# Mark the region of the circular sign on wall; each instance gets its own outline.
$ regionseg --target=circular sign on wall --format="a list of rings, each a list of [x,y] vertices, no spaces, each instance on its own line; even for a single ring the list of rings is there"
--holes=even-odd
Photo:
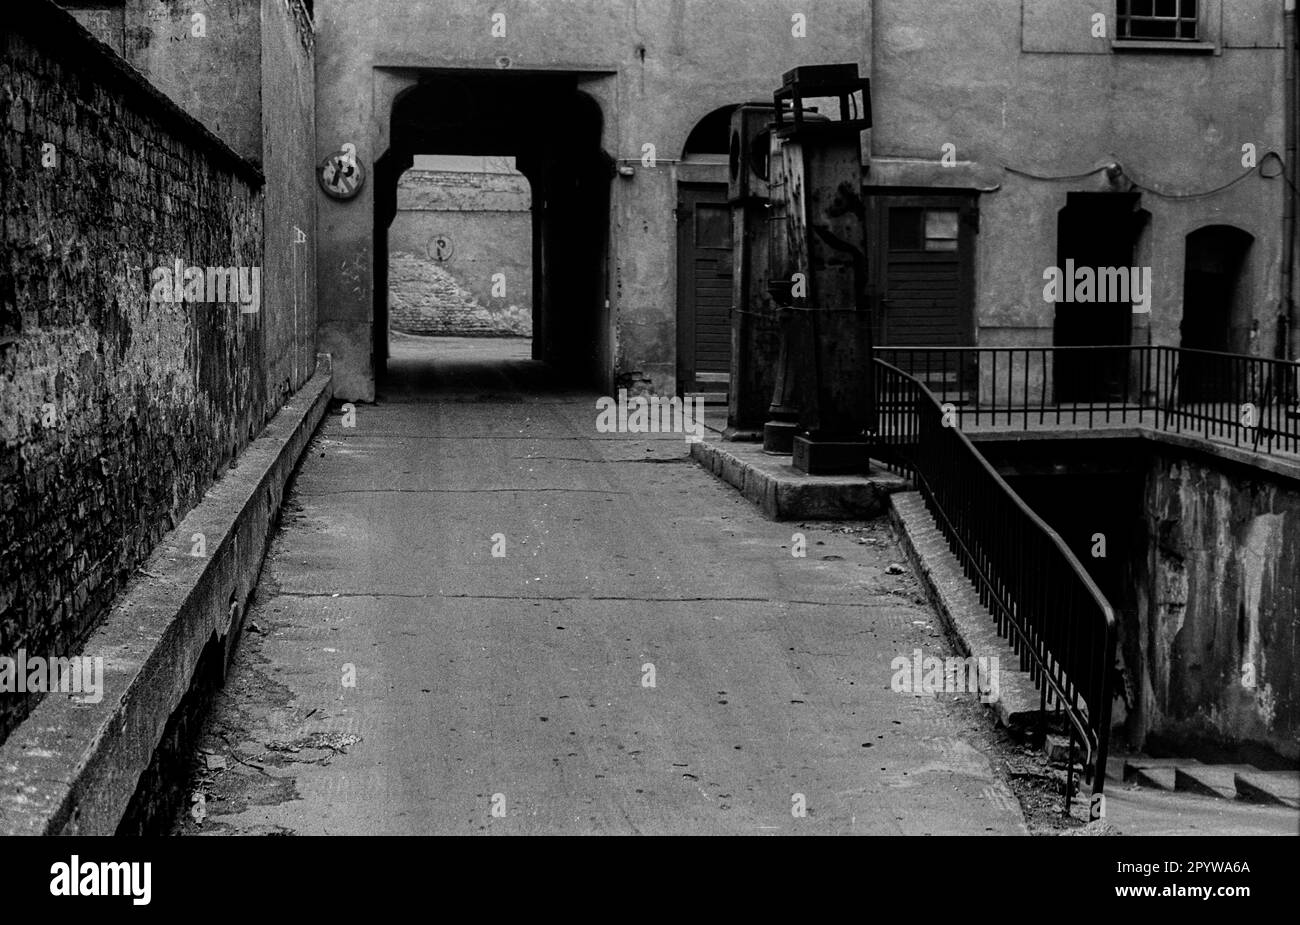
[[[345,143],[340,150],[330,155],[322,162],[318,171],[318,180],[324,192],[333,198],[341,200],[351,199],[360,191],[365,178],[364,167],[357,161],[355,146],[350,143]]]
[[[430,258],[438,262],[445,262],[451,258],[453,251],[452,241],[449,235],[443,234],[437,234],[430,239],[428,245],[428,251]]]

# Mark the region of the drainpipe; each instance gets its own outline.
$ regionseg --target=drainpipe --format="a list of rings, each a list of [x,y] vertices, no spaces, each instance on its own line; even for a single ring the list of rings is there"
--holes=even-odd
[[[1284,202],[1283,304],[1279,319],[1281,329],[1276,352],[1281,359],[1300,359],[1300,334],[1295,296],[1295,274],[1297,215],[1296,204],[1297,112],[1296,77],[1297,59],[1296,0],[1284,0],[1284,19],[1285,112],[1284,116],[1286,152]]]

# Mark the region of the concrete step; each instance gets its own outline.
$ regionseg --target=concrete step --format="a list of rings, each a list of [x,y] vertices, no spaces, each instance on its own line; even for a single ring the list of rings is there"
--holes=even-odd
[[[1255,770],[1249,765],[1202,765],[1180,764],[1175,771],[1175,789],[1182,791],[1234,800],[1238,796],[1235,781],[1237,773]]]
[[[1122,781],[1162,790],[1175,790],[1177,778],[1176,772],[1179,767],[1198,766],[1201,762],[1191,758],[1155,758],[1143,755],[1131,755],[1123,758]]]
[[[1142,786],[1160,790],[1172,791],[1176,789],[1176,768],[1171,766],[1146,766],[1132,769],[1125,768],[1126,781]]]
[[[1127,756],[1117,755],[1109,755],[1107,762],[1106,775],[1107,779],[1122,783],[1125,779],[1125,764],[1127,760]]]
[[[1300,772],[1292,771],[1282,771],[1268,772],[1251,768],[1234,774],[1234,782],[1237,798],[1251,802],[1287,806],[1294,809],[1300,809]]]
[[[1190,793],[1217,798],[1300,809],[1300,771],[1263,771],[1253,765],[1237,764],[1207,764],[1193,758],[1153,758],[1142,755],[1113,756],[1108,761],[1108,777],[1150,788]]]
[[[778,520],[813,519],[838,520],[868,520],[885,513],[888,493],[905,489],[909,483],[900,476],[875,468],[865,475],[815,476],[793,469],[790,456],[776,456],[765,453],[759,444],[710,440],[690,444],[691,457],[719,478],[737,488],[742,495],[759,506],[768,517]]]
[[[1175,768],[1181,765],[1200,765],[1199,760],[1192,758],[1157,758],[1139,754],[1123,756],[1124,768],[1123,780],[1127,780],[1139,770],[1151,768]]]

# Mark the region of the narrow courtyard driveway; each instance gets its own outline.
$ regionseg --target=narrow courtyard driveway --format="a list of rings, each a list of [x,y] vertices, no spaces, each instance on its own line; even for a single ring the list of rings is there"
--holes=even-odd
[[[689,459],[683,437],[597,434],[594,395],[555,387],[521,340],[458,341],[405,338],[395,341],[391,381],[380,402],[355,408],[355,423],[334,410],[305,458],[264,571],[229,678],[208,719],[196,759],[195,801],[176,826],[188,833],[710,833],[1013,834],[1025,831],[1020,808],[982,750],[986,739],[965,704],[890,690],[894,657],[947,653],[935,616],[910,574],[887,574],[888,564],[904,561],[884,523],[842,527],[774,523]],[[807,535],[807,558],[790,554],[794,532]]]

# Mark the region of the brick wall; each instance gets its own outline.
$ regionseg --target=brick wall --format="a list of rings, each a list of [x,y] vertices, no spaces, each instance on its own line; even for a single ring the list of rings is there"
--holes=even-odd
[[[419,168],[407,170],[398,183],[397,212],[388,231],[390,311],[392,328],[400,331],[429,335],[532,336],[532,221],[529,183],[520,173],[487,171],[428,170]],[[444,239],[451,247],[439,254],[434,239]]]
[[[392,253],[390,257],[390,325],[395,330],[411,334],[451,336],[532,336],[532,321],[529,309],[512,304],[500,309],[484,305],[448,271],[423,255]]]
[[[262,261],[262,174],[157,91],[63,13],[41,0],[14,8],[0,37],[0,200],[4,245],[0,265],[0,655],[72,655],[161,535],[190,509],[267,419],[263,314],[241,314],[233,303],[150,303],[150,271],[180,259],[185,265],[261,267]],[[35,698],[0,693],[0,741],[31,710]]]

